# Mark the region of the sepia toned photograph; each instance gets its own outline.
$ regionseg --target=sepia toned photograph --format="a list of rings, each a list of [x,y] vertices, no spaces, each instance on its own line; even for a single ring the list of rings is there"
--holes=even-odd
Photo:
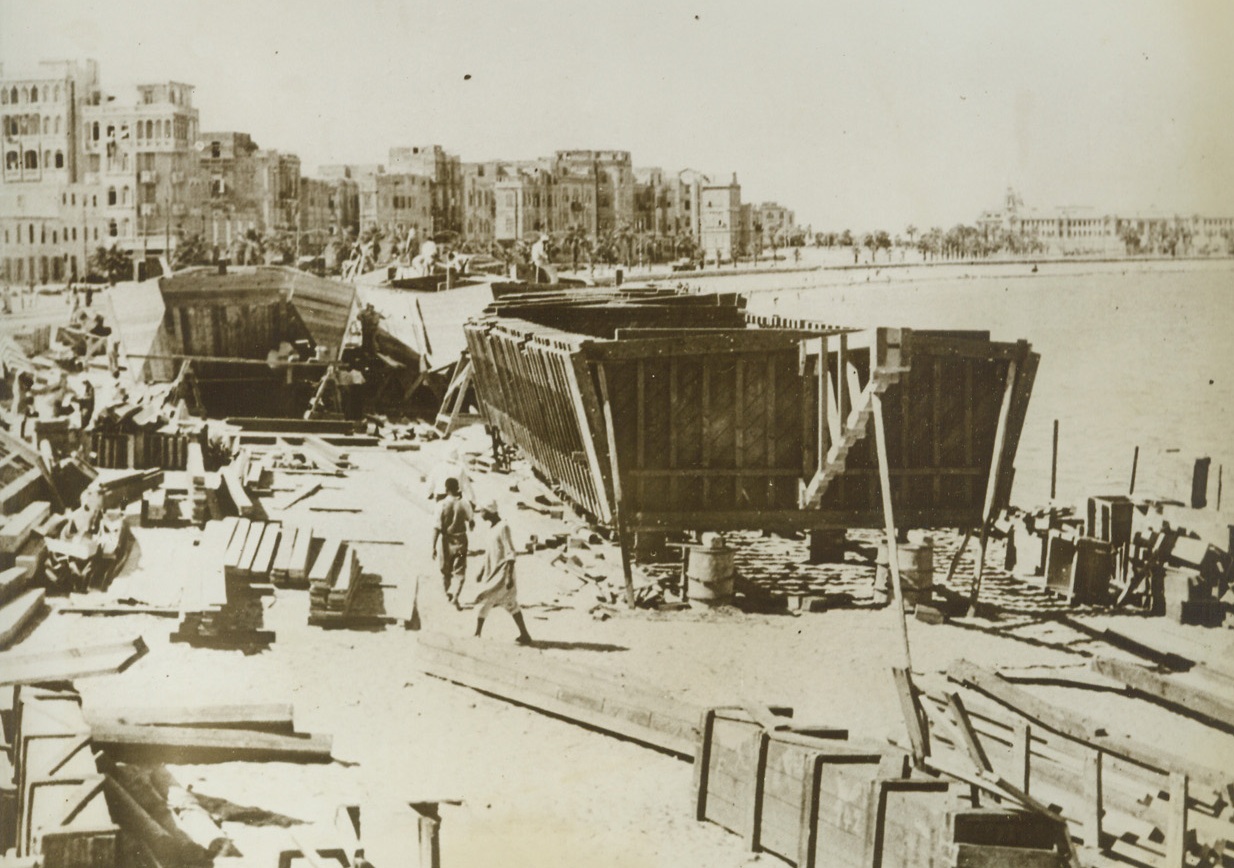
[[[0,868],[1234,868],[1234,492],[1224,496],[1224,464],[1234,462],[1234,6],[1224,0],[841,2],[430,0],[0,0]]]

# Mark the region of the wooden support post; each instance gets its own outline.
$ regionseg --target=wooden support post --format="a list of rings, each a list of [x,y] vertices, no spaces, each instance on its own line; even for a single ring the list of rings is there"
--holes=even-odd
[[[1081,824],[1085,844],[1093,849],[1100,850],[1102,846],[1101,841],[1103,810],[1103,751],[1096,750],[1085,757],[1083,786],[1084,798],[1082,807]]]
[[[1056,497],[1057,466],[1058,462],[1059,426],[1059,419],[1053,420],[1053,434],[1051,460],[1050,493],[1050,500],[1053,501]]]
[[[954,721],[963,740],[965,749],[974,765],[979,771],[992,772],[993,768],[974,728],[962,699],[958,693],[953,692],[948,695],[948,701]]]
[[[623,489],[621,478],[615,427],[605,366],[602,362],[596,366],[602,399],[614,496],[614,520],[616,525],[621,555],[626,603],[629,608],[634,608],[634,596],[632,572],[627,534],[624,518]]]
[[[1189,780],[1187,774],[1175,773],[1169,774],[1169,804],[1165,844],[1165,857],[1162,864],[1167,868],[1185,868],[1187,851],[1187,807]]]
[[[1017,371],[1017,362],[1013,359],[1008,361],[1002,402],[998,418],[990,464],[990,469],[983,507],[980,543],[980,559],[971,594],[969,610],[972,615],[977,605],[983,575],[989,525],[993,518],[993,513],[998,505],[996,501],[1006,440],[1008,418],[1015,386]],[[1054,487],[1054,481],[1052,472],[1052,490]]]
[[[899,617],[904,669],[911,672],[912,667],[907,624],[898,559],[898,547],[893,513],[885,432],[885,426],[881,398],[875,393],[872,397],[881,492],[884,516],[888,559],[895,598],[895,607]]]
[[[710,767],[712,742],[716,715],[715,709],[709,709],[704,712],[700,727],[700,735],[694,762],[695,804],[695,819],[700,822],[706,819],[706,809]]]
[[[958,566],[959,562],[971,539],[972,533],[972,528],[966,529],[961,544],[952,558],[944,584],[949,584]]]
[[[1029,723],[1022,721],[1018,721],[1013,725],[1012,736],[1012,766],[1017,772],[1014,782],[1024,793],[1031,793],[1031,750],[1032,730]]]
[[[440,851],[439,834],[441,821],[438,804],[434,802],[417,802],[410,805],[418,815],[419,863],[424,868],[440,868]]]
[[[757,741],[756,760],[751,779],[748,783],[750,788],[749,811],[749,826],[747,832],[747,845],[750,852],[757,853],[761,851],[761,831],[767,762],[770,734],[767,729],[760,729],[754,737]]]
[[[1134,494],[1138,465],[1139,447],[1137,444],[1134,449],[1133,462],[1131,473],[1129,489],[1129,496]]]

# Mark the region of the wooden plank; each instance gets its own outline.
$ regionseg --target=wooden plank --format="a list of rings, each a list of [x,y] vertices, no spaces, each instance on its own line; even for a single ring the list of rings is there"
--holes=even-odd
[[[263,580],[269,576],[277,547],[281,536],[281,529],[273,524],[267,524],[259,547],[250,568],[250,572],[254,579]]]
[[[287,569],[289,579],[300,582],[307,579],[313,534],[312,526],[300,526],[297,530],[294,546],[290,554]]]
[[[1169,811],[1165,842],[1165,854],[1163,865],[1167,868],[1185,868],[1187,863],[1188,811],[1188,779],[1185,774],[1171,773],[1169,777]]]
[[[121,671],[146,653],[147,647],[141,637],[123,642],[76,647],[23,655],[5,655],[0,670],[0,686],[71,680],[92,675]]]
[[[7,648],[21,637],[26,628],[41,614],[45,607],[45,590],[41,588],[33,588],[25,591],[0,608],[0,649]]]
[[[314,562],[311,570],[308,575],[308,580],[313,584],[322,583],[332,586],[337,572],[339,557],[344,545],[341,539],[334,537],[326,539]]]
[[[91,707],[85,710],[86,718],[89,723],[125,725],[230,728],[289,733],[294,731],[293,708],[290,704],[239,704],[231,705],[120,707]]]
[[[270,575],[285,580],[289,575],[289,566],[296,538],[300,530],[297,526],[284,523],[279,534],[277,548],[271,566]]]
[[[265,536],[274,526],[259,522],[252,522],[239,561],[236,566],[237,576],[251,580],[253,577],[252,568]]]
[[[331,758],[331,738],[327,735],[293,735],[237,729],[198,728],[187,726],[145,726],[106,722],[97,722],[91,725],[94,744],[116,751],[126,757],[150,761],[166,760],[181,763],[199,761],[286,761],[329,762]]]
[[[1049,730],[1091,747],[1162,774],[1179,772],[1219,793],[1227,793],[1234,784],[1234,776],[1219,769],[1206,766],[1158,747],[1135,741],[1129,735],[1116,733],[1109,727],[1083,716],[1058,708],[1003,680],[995,673],[960,659],[947,668],[947,676],[953,680],[969,686]]]
[[[254,504],[244,487],[234,465],[230,465],[221,469],[219,473],[227,492],[236,508],[239,515],[251,518],[255,512]]]
[[[1234,703],[1209,691],[1162,676],[1140,665],[1105,657],[1096,657],[1090,661],[1090,668],[1102,675],[1124,684],[1130,691],[1160,702],[1182,713],[1215,723],[1225,728],[1234,728]]]
[[[0,602],[10,600],[19,594],[31,579],[30,571],[23,566],[16,566],[0,572]]]
[[[234,572],[239,566],[251,528],[252,522],[246,518],[242,518],[237,521],[222,560],[222,565],[226,571]]]
[[[975,767],[981,771],[993,771],[992,767],[977,735],[962,699],[957,692],[948,693],[948,701],[956,727],[963,739],[965,748]]]
[[[914,759],[919,764],[930,754],[929,739],[929,732],[923,721],[922,713],[910,672],[904,668],[894,667],[892,671],[895,683],[897,694],[908,733]]]
[[[13,554],[17,552],[39,525],[46,521],[51,512],[51,504],[46,501],[33,501],[25,506],[19,513],[7,519],[0,531],[0,553]]]

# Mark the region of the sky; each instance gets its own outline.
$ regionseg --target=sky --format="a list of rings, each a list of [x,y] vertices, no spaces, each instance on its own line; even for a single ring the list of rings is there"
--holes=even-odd
[[[566,148],[629,149],[636,165],[738,174],[744,201],[779,201],[817,230],[923,227],[971,223],[1014,185],[1029,206],[1081,205],[1099,209],[1234,215],[1234,4],[1226,0],[932,0],[924,2],[797,0],[573,0],[551,3],[522,0],[161,0],[0,0],[0,58],[5,74],[17,74],[44,59],[98,59],[104,91],[131,99],[133,84],[170,79],[194,84],[202,129],[247,131],[260,146],[295,152],[309,175],[321,164],[383,162],[390,146],[438,143],[467,160],[535,158]]]

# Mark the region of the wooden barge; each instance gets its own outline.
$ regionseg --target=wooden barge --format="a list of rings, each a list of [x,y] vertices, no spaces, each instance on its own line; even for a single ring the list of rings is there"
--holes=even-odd
[[[535,293],[500,299],[465,327],[478,397],[484,416],[581,510],[624,531],[807,530],[885,526],[875,420],[880,411],[890,494],[896,527],[978,527],[1009,498],[1015,456],[1038,360],[1026,342],[993,342],[987,332],[945,332],[887,328],[853,330],[816,322],[752,317],[735,294],[686,294],[670,290]]]

